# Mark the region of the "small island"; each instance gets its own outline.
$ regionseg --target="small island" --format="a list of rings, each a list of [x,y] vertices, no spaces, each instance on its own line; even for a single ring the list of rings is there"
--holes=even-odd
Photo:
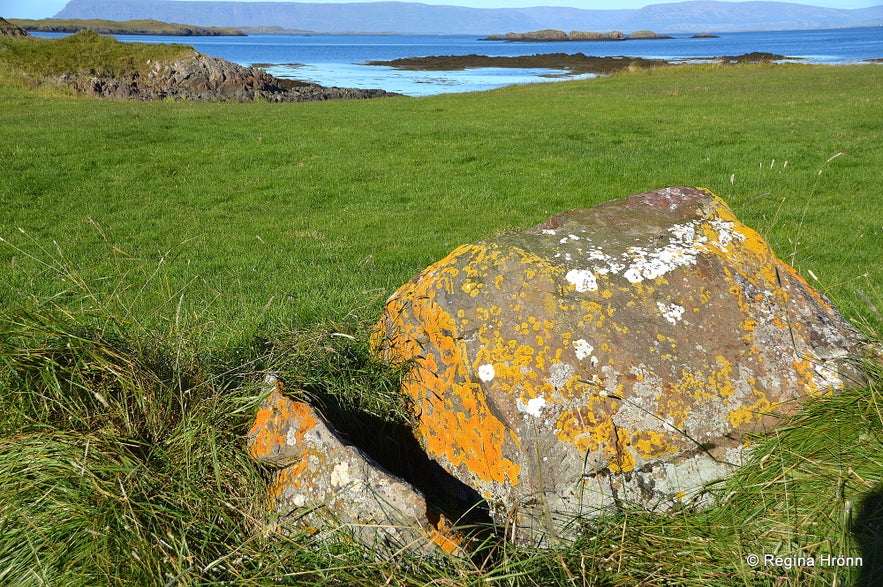
[[[502,35],[498,34],[493,34],[479,40],[488,41],[527,42],[576,41],[612,41],[673,39],[673,37],[665,35],[660,35],[652,31],[644,30],[631,32],[627,35],[619,31],[601,32],[579,31],[573,31],[569,33],[559,30],[549,29],[522,33],[509,32]]]
[[[24,19],[8,19],[9,22],[27,31],[50,33],[75,33],[82,30],[90,30],[99,34],[122,35],[186,36],[246,36],[246,32],[230,27],[206,27],[158,21],[145,19],[139,20],[117,21],[98,19],[83,20],[79,19],[42,19],[38,20]]]
[[[402,58],[385,61],[368,61],[365,65],[377,65],[403,69],[433,71],[456,70],[485,67],[522,68],[541,68],[566,71],[570,74],[608,74],[631,69],[669,66],[669,63],[663,60],[622,56],[604,57],[588,56],[582,53],[571,54],[555,53],[521,56],[487,56],[474,54]]]
[[[472,54],[464,55],[448,55],[417,57],[366,61],[365,65],[390,67],[404,70],[445,71],[492,67],[503,68],[540,68],[565,71],[567,75],[577,75],[588,74],[605,75],[623,71],[674,66],[684,62],[628,56],[588,56],[582,53],[569,54],[565,53],[550,53],[518,56],[492,56]],[[776,54],[755,52],[736,56],[725,56],[701,58],[695,60],[711,60],[720,64],[773,63],[789,58]]]

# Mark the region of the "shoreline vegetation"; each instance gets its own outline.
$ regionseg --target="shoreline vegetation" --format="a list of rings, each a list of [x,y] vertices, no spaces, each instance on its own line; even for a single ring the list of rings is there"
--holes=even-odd
[[[231,27],[206,27],[144,19],[140,20],[116,21],[100,19],[42,19],[38,20],[9,18],[8,22],[30,32],[65,33],[75,33],[82,30],[89,30],[101,34],[112,34],[158,36],[248,36],[243,30]]]

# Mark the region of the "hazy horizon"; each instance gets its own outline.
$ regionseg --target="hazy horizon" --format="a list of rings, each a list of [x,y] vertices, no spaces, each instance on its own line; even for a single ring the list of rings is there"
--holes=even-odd
[[[669,3],[664,0],[657,2],[642,0],[619,0],[615,2],[608,0],[554,0],[548,1],[526,0],[418,0],[422,4],[461,6],[476,8],[517,8],[547,6],[562,7],[570,7],[587,10],[626,9],[635,9],[654,4]],[[67,5],[68,0],[0,0],[0,16],[8,18],[17,18],[34,19],[51,18]],[[881,5],[880,1],[872,0],[770,0],[780,2],[828,8],[850,9],[865,8]],[[302,3],[325,4],[358,3],[376,2],[380,0],[310,0]],[[247,2],[291,2],[291,0],[225,0]],[[178,1],[198,2],[207,0],[180,0]]]

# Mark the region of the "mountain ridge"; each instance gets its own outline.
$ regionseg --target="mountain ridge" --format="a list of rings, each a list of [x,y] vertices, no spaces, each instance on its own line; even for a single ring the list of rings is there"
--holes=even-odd
[[[732,32],[754,30],[786,30],[883,26],[883,4],[866,9],[839,9],[771,1],[727,2],[716,0],[691,0],[676,3],[652,4],[639,9],[587,10],[569,7],[483,8],[387,1],[363,3],[322,4],[302,2],[249,2],[157,0],[71,0],[54,18],[126,20],[147,19],[220,27],[255,27],[278,26],[292,30],[337,33],[351,33],[476,34],[480,35],[548,29],[598,31],[620,30],[626,32],[648,29],[664,33]]]

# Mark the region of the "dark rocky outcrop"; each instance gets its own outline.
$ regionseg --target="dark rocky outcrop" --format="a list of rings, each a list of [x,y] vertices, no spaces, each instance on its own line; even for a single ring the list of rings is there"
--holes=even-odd
[[[790,58],[782,55],[763,52],[753,52],[736,56],[722,56],[714,58],[718,61],[726,63],[772,63]]]
[[[0,37],[24,37],[29,36],[28,32],[22,28],[11,23],[0,16]]]
[[[271,102],[296,102],[339,99],[360,99],[395,95],[382,90],[327,87],[279,79],[256,67],[244,67],[219,58],[210,57],[194,51],[189,55],[173,61],[150,62],[146,70],[137,72],[127,79],[88,77],[75,74],[67,74],[61,77],[61,82],[73,88],[78,92],[92,97],[139,100],[157,100],[230,101],[245,102],[259,100]]]
[[[641,30],[639,31],[635,31],[629,34],[628,40],[657,40],[672,39],[673,37],[666,35],[661,35],[649,30]]]

